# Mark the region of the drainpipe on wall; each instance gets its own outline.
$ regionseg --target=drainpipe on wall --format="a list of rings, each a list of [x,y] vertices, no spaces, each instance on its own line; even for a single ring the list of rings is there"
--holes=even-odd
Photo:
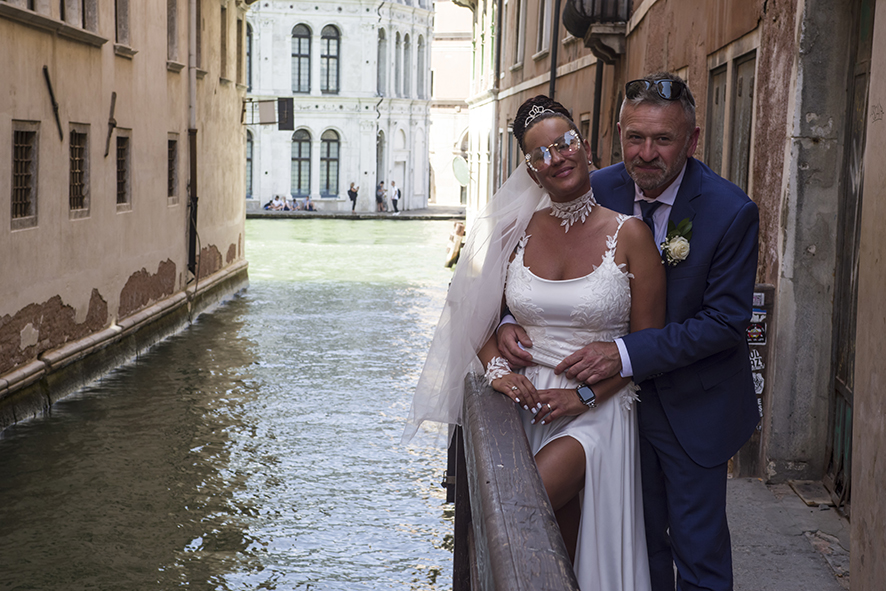
[[[190,178],[189,187],[189,205],[188,212],[189,216],[188,233],[188,270],[197,280],[196,257],[197,233],[197,205],[198,201],[197,180],[197,125],[196,121],[197,33],[197,0],[189,0],[189,42],[188,85],[189,101],[188,122]]]
[[[551,62],[549,88],[549,97],[554,100],[556,89],[556,77],[558,52],[559,38],[560,12],[560,0],[555,0],[554,11],[552,22],[551,45]]]
[[[493,194],[505,179],[500,178],[502,169],[501,162],[498,161],[501,158],[499,137],[500,138],[499,128],[500,122],[500,105],[498,97],[500,88],[501,70],[501,56],[502,52],[501,41],[502,34],[501,33],[502,25],[501,21],[504,0],[496,0],[496,19],[497,27],[495,39],[494,78],[492,88],[494,107],[494,120],[492,148],[493,182]]]
[[[593,106],[591,140],[591,156],[595,167],[600,167],[600,155],[598,154],[599,140],[599,133],[601,110],[601,101],[603,77],[603,61],[597,57],[595,78],[594,101]]]

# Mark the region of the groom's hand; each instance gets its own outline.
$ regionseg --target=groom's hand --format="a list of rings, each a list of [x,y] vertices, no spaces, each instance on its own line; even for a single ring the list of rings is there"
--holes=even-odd
[[[613,342],[594,342],[565,358],[555,369],[555,374],[565,373],[567,377],[589,384],[593,384],[619,373],[622,368],[621,360],[617,345]]]
[[[497,343],[500,352],[514,369],[527,367],[533,364],[532,355],[523,348],[532,348],[532,343],[524,329],[517,324],[505,324],[498,328],[497,333]]]

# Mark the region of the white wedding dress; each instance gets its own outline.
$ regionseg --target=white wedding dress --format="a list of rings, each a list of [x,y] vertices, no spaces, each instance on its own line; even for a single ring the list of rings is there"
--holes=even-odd
[[[545,425],[529,423],[534,415],[521,409],[521,416],[533,455],[555,438],[571,436],[583,446],[586,460],[584,489],[581,498],[581,517],[574,567],[582,591],[648,591],[650,586],[643,520],[634,384],[629,384],[615,396],[576,417],[563,417]],[[553,368],[568,355],[594,341],[611,341],[629,331],[631,297],[629,275],[614,262],[618,233],[627,216],[619,216],[616,231],[607,238],[607,250],[600,265],[585,277],[556,281],[537,277],[524,265],[523,252],[531,236],[525,234],[508,269],[505,293],[510,311],[527,332],[533,344],[531,351],[536,365],[526,369],[525,374],[538,389],[576,387],[578,383],[554,372]]]

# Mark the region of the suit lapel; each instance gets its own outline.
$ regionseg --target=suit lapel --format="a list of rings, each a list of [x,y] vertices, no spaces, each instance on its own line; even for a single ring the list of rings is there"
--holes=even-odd
[[[620,213],[630,215],[634,215],[635,184],[623,167],[620,174],[621,184],[618,184],[612,188],[612,193],[609,208]]]
[[[669,215],[669,222],[677,225],[685,219],[693,221],[696,213],[692,201],[701,194],[701,177],[702,169],[699,162],[693,158],[688,158],[686,171],[676,198]]]

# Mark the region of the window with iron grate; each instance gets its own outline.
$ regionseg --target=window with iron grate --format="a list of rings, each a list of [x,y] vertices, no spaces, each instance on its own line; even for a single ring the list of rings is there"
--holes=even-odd
[[[116,197],[116,202],[119,210],[124,206],[130,205],[131,199],[130,166],[130,139],[128,136],[118,135],[116,139],[116,178],[117,182]]]
[[[12,181],[11,210],[11,226],[13,230],[35,226],[37,219],[37,188],[39,123],[33,122],[13,121]]]
[[[174,137],[169,137],[167,145],[167,180],[168,196],[171,200],[177,197],[178,173],[178,140]]]
[[[87,145],[88,137],[86,133],[72,129],[70,133],[69,158],[70,167],[69,180],[69,209],[74,210],[82,210],[87,208],[86,198],[87,192],[86,182],[87,174]]]

